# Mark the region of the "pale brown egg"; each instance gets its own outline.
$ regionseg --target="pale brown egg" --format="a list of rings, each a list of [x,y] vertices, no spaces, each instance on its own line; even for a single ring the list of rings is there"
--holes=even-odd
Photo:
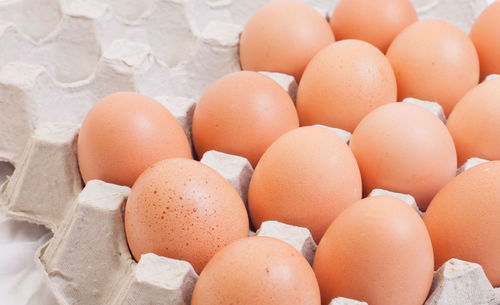
[[[358,162],[362,177],[364,193],[368,194],[373,188],[380,188],[411,195],[415,198],[420,209],[424,211],[436,193],[455,176],[457,165],[456,151],[452,138],[445,125],[435,115],[421,107],[406,103],[392,103],[378,108],[366,116],[357,127],[352,136],[350,146]]]
[[[492,161],[473,167],[460,174],[444,187],[433,199],[424,217],[424,221],[429,232],[434,250],[435,265],[436,269],[451,258],[455,258],[480,264],[483,268],[486,275],[494,287],[500,286],[500,262],[499,258],[500,248],[500,161]]]
[[[495,1],[489,7],[488,6],[476,20],[470,32],[470,36],[475,46],[479,56],[481,75],[481,79],[484,79],[487,75],[495,73],[496,74],[500,74],[500,58],[499,54],[500,46],[500,36],[498,30],[500,27],[500,1]]]
[[[249,225],[247,213],[243,202],[236,191],[228,181],[214,170],[207,166],[197,161],[185,159],[169,159],[157,163],[142,173],[132,188],[125,210],[125,227],[128,245],[137,262],[142,254],[151,253],[176,259],[188,260],[199,274],[205,265],[216,252],[234,240],[248,236]]]
[[[387,52],[387,56],[393,67],[396,76],[398,87],[398,100],[403,100],[406,96],[439,103],[443,108],[447,116],[453,108],[468,90],[478,84],[479,78],[479,62],[477,53],[471,40],[461,29],[448,21],[436,19],[426,19],[414,23],[406,28],[394,39]]]
[[[218,305],[227,304],[250,305],[258,304],[263,305],[317,305],[321,303],[318,285],[313,270],[305,258],[295,248],[280,240],[268,237],[249,237],[235,241],[217,253],[210,261],[200,275],[193,292],[191,305]]]
[[[292,100],[286,91],[270,78],[256,72],[248,71],[242,71],[229,74],[217,80],[203,94],[195,110],[193,118],[192,132],[195,149],[200,159],[206,151],[213,150],[245,157],[255,167],[261,156],[271,143],[284,133],[299,126],[297,113]]]
[[[343,129],[352,132],[361,119],[372,110],[381,105],[396,101],[397,89],[395,77],[390,64],[383,54],[375,47],[365,42],[357,40],[344,40],[333,44],[319,52],[311,61],[307,67],[300,82],[297,95],[297,108],[301,126],[319,124]]]
[[[263,155],[254,172],[249,186],[248,201],[250,216],[255,227],[259,228],[263,221],[276,220],[289,224],[309,228],[316,242],[318,242],[330,224],[337,215],[348,206],[361,198],[362,193],[361,178],[358,166],[352,152],[342,138],[329,128],[317,126],[311,126],[295,129],[285,134],[276,140]]]
[[[313,264],[320,288],[323,305],[328,304],[333,297],[345,297],[367,302],[371,305],[422,305],[427,297],[433,279],[433,255],[431,241],[425,226],[418,213],[404,202],[393,197],[383,196],[367,197],[355,203],[341,213],[327,230],[318,247]]]
[[[190,144],[181,126],[167,109],[154,99],[133,92],[121,92],[107,96],[94,105],[85,118],[80,130],[78,140],[78,160],[81,174],[85,183],[90,180],[97,179],[107,182],[121,185],[132,186],[137,177],[148,167],[154,163],[164,159],[176,157],[192,158]]]
[[[455,107],[451,113],[447,123],[447,126],[454,140],[457,152],[459,165],[463,164],[468,159],[472,157],[478,157],[489,160],[500,160],[500,78],[495,78],[484,82],[475,87],[468,92]]]
[[[277,0],[263,6],[250,18],[241,35],[239,52],[242,70],[281,72],[294,76],[298,82],[306,66],[313,56],[323,48],[334,42],[334,36],[325,18],[314,9],[308,5],[295,0]]]
[[[407,26],[417,21],[418,17],[414,7],[409,0],[341,0],[337,5],[330,20],[330,24],[337,40],[350,39],[359,39],[371,43],[385,53],[393,39]]]

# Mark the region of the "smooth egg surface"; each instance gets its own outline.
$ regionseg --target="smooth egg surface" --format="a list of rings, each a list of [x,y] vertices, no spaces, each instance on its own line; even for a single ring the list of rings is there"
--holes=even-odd
[[[320,15],[317,11],[308,5],[295,0],[276,0],[263,6],[250,18],[241,35],[239,52],[242,70],[281,72],[294,76],[298,83],[306,66],[313,56],[323,48],[334,42],[334,36],[324,16]]]
[[[470,158],[477,157],[489,160],[500,160],[500,77],[483,82],[469,91],[454,108],[447,122],[447,126],[454,140],[457,151],[458,159],[458,164],[461,165]]]
[[[157,162],[164,159],[178,157],[192,159],[191,148],[186,135],[180,125],[169,111],[162,105],[153,99],[146,96],[130,92],[119,92],[107,96],[94,105],[85,117],[80,130],[78,140],[78,160],[81,174],[84,182],[95,179],[120,185],[132,186],[137,177],[147,168]]]
[[[271,143],[284,133],[299,126],[297,113],[292,100],[286,91],[270,78],[256,72],[248,71],[241,71],[226,75],[214,82],[205,92],[198,103],[194,112],[192,130],[194,146],[199,157],[209,150],[213,150],[245,157],[255,167],[261,156]]]
[[[421,210],[425,210],[435,194],[455,176],[457,165],[456,151],[452,138],[445,125],[431,112],[419,106],[406,103],[391,103],[377,108],[363,119],[357,127],[352,136],[350,146],[357,160],[362,176],[364,193],[367,194],[376,187],[413,196]]]
[[[269,237],[249,237],[235,241],[219,252],[212,258],[200,275],[193,292],[191,305],[216,305],[227,304],[250,305],[258,304],[265,305],[301,305],[305,304],[316,305],[321,304],[318,284],[313,271],[306,259],[295,248],[280,240]]]
[[[471,40],[459,27],[447,21],[439,19],[425,19],[412,24],[403,30],[392,42],[387,52],[387,57],[391,63],[396,76],[398,88],[398,100],[402,102],[403,98],[411,97],[438,103],[442,106],[447,116],[453,108],[468,90],[478,84],[479,78],[479,62],[477,53]]]
[[[361,119],[372,110],[381,105],[397,101],[397,89],[396,80],[391,65],[382,52],[368,43],[357,40],[343,40],[323,49],[311,60],[304,73],[297,92],[297,108],[301,126],[319,124],[342,129],[352,132]]]
[[[499,54],[500,46],[500,36],[498,30],[500,27],[500,1],[494,1],[490,6],[486,8],[476,20],[470,32],[470,36],[475,46],[479,56],[481,75],[481,79],[483,79],[490,74],[500,74],[500,58]]]
[[[447,184],[433,199],[424,217],[424,221],[429,232],[434,250],[435,265],[436,269],[451,258],[455,258],[480,264],[494,288],[500,286],[500,261],[498,257],[500,250],[500,161],[492,161],[478,165],[463,172]]]
[[[276,220],[289,224],[308,228],[318,243],[330,224],[337,215],[348,206],[361,198],[362,193],[361,178],[358,166],[352,152],[342,138],[329,128],[317,126],[296,128],[277,139],[263,155],[256,168],[252,177],[249,188],[249,210],[252,221],[256,228],[259,228],[262,222],[268,220]]]
[[[342,0],[337,4],[330,20],[330,24],[337,40],[352,39],[359,39],[370,43],[378,48],[385,53],[393,39],[407,26],[417,21],[418,17],[414,7],[409,0]]]
[[[431,241],[425,226],[419,214],[403,201],[390,196],[376,196],[366,198],[355,203],[343,211],[329,227],[318,246],[313,265],[320,287],[323,305],[327,305],[335,297],[345,297],[367,302],[371,305],[420,305],[424,303],[430,289],[433,277],[433,255]]]

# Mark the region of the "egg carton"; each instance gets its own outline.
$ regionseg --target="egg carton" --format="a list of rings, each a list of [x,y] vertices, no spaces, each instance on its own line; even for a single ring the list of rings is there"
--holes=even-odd
[[[137,265],[128,250],[123,228],[123,209],[129,188],[92,180],[83,188],[76,161],[76,141],[79,125],[92,105],[101,98],[116,91],[135,91],[154,97],[173,113],[190,139],[190,126],[196,102],[208,85],[221,76],[239,70],[238,41],[242,27],[255,10],[270,0],[150,0],[142,1],[120,0],[20,0],[0,3],[0,15],[5,22],[0,24],[0,100],[3,110],[0,114],[0,178],[13,174],[0,188],[0,205],[10,217],[45,225],[54,232],[54,237],[36,252],[37,263],[60,304],[188,304],[197,275],[188,262],[145,254]],[[492,288],[479,267],[459,269],[456,277],[437,270],[428,304],[500,304],[499,298],[492,299]],[[473,21],[490,1],[413,0],[420,17],[444,17],[468,31]],[[245,201],[250,177],[253,170],[246,159],[213,151],[205,154],[201,161],[215,169],[230,181]],[[255,234],[276,237],[288,242],[312,262],[316,246],[308,230],[276,222],[265,222]],[[295,99],[297,86],[293,77],[277,73],[262,72],[275,80]],[[303,0],[328,17],[338,0]],[[439,116],[439,107],[422,101],[408,100],[430,110]],[[349,142],[350,134],[346,131],[331,129]],[[331,304],[342,304],[356,300],[336,299]],[[412,206],[412,198],[399,194],[390,194],[403,198]]]
[[[37,262],[57,300],[61,304],[189,304],[192,291],[198,276],[189,262],[145,254],[137,264],[132,258],[127,245],[123,222],[123,210],[130,188],[95,180],[89,181],[83,190],[77,164],[76,147],[78,125],[50,123],[37,128],[24,151],[21,165],[17,167],[13,174],[0,188],[0,203],[8,215],[12,217],[46,225],[54,232],[54,237],[36,252]],[[425,304],[498,304],[500,300],[479,265],[451,259],[436,272],[430,296]],[[245,201],[249,183],[253,170],[246,158],[209,150],[200,160],[223,175],[235,188]],[[263,222],[256,235],[278,238],[292,245],[312,264],[317,246],[308,229],[273,221]],[[388,195],[402,199],[418,211],[415,201],[411,196],[382,190],[374,190],[369,196]],[[335,299],[331,304],[360,304],[346,299]],[[185,120],[191,108],[186,106],[186,112],[176,118],[180,121]],[[468,162],[467,167],[473,167],[478,162]]]

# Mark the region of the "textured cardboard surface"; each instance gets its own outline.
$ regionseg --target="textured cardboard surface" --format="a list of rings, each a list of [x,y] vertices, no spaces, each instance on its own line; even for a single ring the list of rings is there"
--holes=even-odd
[[[163,301],[169,304],[189,304],[190,294],[197,277],[189,263],[147,254],[137,265],[131,258],[124,233],[122,212],[128,193],[128,188],[91,180],[83,190],[75,156],[78,127],[88,110],[101,98],[116,91],[135,91],[154,97],[174,114],[189,138],[192,116],[196,102],[208,85],[221,76],[240,69],[238,54],[239,33],[252,13],[270,0],[149,0],[141,1],[119,0],[15,0],[0,2],[0,106],[0,192],[0,206],[10,217],[45,225],[54,232],[54,237],[37,251],[35,263],[60,304],[156,304]],[[460,277],[450,273],[450,263],[437,271],[432,294],[426,304],[459,304],[465,300],[487,304],[500,304],[500,291],[487,286],[481,269],[475,264],[455,262],[461,269]],[[455,23],[467,32],[473,21],[487,4],[489,0],[413,0],[420,17],[442,17]],[[253,169],[244,158],[212,152],[203,160],[228,179],[244,199]],[[316,246],[305,229],[268,221],[257,234],[283,239],[298,248],[311,263]],[[297,84],[289,75],[265,72],[272,78],[294,98]],[[338,0],[303,0],[329,16]],[[439,106],[413,100],[417,104],[426,106],[443,120]],[[339,130],[334,130],[348,142],[351,134]],[[332,304],[357,304],[343,299],[335,299]],[[473,160],[466,164],[464,170],[482,160]]]

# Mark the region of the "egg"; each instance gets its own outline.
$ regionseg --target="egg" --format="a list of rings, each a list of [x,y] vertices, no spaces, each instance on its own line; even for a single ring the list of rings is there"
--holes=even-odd
[[[318,285],[313,270],[307,261],[295,248],[280,240],[268,237],[249,237],[235,241],[217,253],[210,261],[201,274],[194,288],[191,305],[216,305],[227,304],[250,305],[280,305],[284,304],[291,305],[317,305],[321,304]]]
[[[397,89],[395,77],[390,64],[383,54],[375,47],[365,42],[356,40],[344,40],[333,44],[319,52],[308,65],[299,84],[297,95],[297,108],[301,126],[319,124],[343,129],[352,132],[361,119],[372,110],[381,105],[396,101]]]
[[[193,117],[192,130],[193,141],[197,153],[200,158],[206,151],[214,150],[244,157],[255,167],[261,156],[271,143],[284,133],[299,126],[297,113],[292,100],[286,91],[270,78],[256,72],[248,71],[241,71],[226,75],[214,82],[204,93],[196,107]]]
[[[393,197],[383,196],[375,196],[358,201],[342,212],[329,227],[318,246],[313,265],[321,290],[322,304],[326,305],[335,297],[346,297],[366,302],[371,305],[420,305],[424,303],[430,289],[433,277],[433,255],[431,241],[425,226],[419,215],[406,203]]]
[[[268,3],[255,12],[246,25],[241,35],[239,52],[242,70],[281,72],[294,76],[298,82],[306,66],[313,56],[321,49],[334,42],[334,36],[325,18],[314,9],[306,4],[295,0],[279,0]]]
[[[424,211],[436,193],[455,176],[457,165],[456,150],[451,136],[446,127],[439,118],[422,107],[406,103],[392,103],[378,108],[366,116],[355,129],[350,142],[350,146],[358,162],[362,177],[364,193],[368,194],[373,188],[379,188],[411,195],[415,198],[420,209]]]
[[[167,109],[154,99],[133,92],[121,92],[107,96],[94,105],[85,117],[80,130],[78,140],[78,161],[81,175],[85,183],[90,180],[97,179],[120,185],[132,186],[137,177],[149,166],[161,160],[175,157],[192,158],[190,144],[181,126]]]
[[[483,268],[486,275],[494,287],[500,286],[500,262],[499,258],[500,248],[500,161],[492,161],[471,168],[460,174],[446,185],[433,199],[424,217],[424,221],[429,232],[434,250],[435,265],[436,269],[449,259],[455,258],[480,264]]]
[[[454,140],[456,146],[458,158],[458,164],[462,164],[468,159],[472,157],[478,157],[489,160],[500,160],[500,78],[485,81],[472,89],[460,100],[451,113],[447,123],[447,126]]]
[[[151,253],[176,259],[186,260],[190,262],[198,274],[205,265],[216,252],[234,240],[248,236],[249,225],[247,213],[243,202],[237,192],[225,178],[209,167],[193,160],[183,159],[168,159],[156,163],[141,174],[132,188],[125,209],[125,228],[128,244],[134,258],[138,261],[143,253]]]
[[[489,7],[488,6],[476,20],[473,25],[469,35],[473,42],[478,53],[480,63],[481,79],[484,79],[487,75],[495,73],[496,74],[500,74],[500,58],[499,54],[500,46],[500,38],[498,34],[498,30],[500,27],[500,1],[495,1]]]
[[[378,48],[385,53],[393,39],[407,26],[417,21],[418,17],[414,7],[409,0],[341,0],[337,5],[330,20],[330,24],[337,40],[350,39],[359,39],[370,43]]]
[[[337,215],[349,205],[360,199],[362,194],[361,178],[358,166],[352,152],[342,138],[329,128],[317,126],[310,126],[296,129],[284,134],[273,143],[264,154],[258,164],[251,179],[248,194],[248,205],[251,218],[254,226],[258,229],[263,221],[276,220],[289,224],[308,228],[317,243],[330,224]]]
[[[453,108],[468,90],[478,84],[479,78],[479,62],[477,53],[470,38],[455,25],[445,20],[433,19],[426,19],[412,24],[405,29],[394,39],[387,52],[387,56],[395,71],[398,87],[398,100],[403,100],[406,96],[439,103],[447,116]]]

